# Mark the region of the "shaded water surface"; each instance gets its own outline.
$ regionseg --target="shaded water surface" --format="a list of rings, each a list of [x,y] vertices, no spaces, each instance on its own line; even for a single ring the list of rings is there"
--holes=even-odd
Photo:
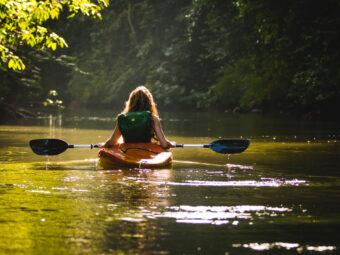
[[[163,123],[169,138],[180,143],[208,143],[219,137],[248,137],[252,139],[251,147],[243,154],[228,156],[216,154],[208,149],[173,149],[175,162],[170,168],[157,170],[143,169],[124,169],[102,170],[97,165],[97,150],[71,149],[58,156],[46,158],[34,155],[28,147],[28,140],[48,137],[61,138],[71,144],[103,142],[110,134],[114,119],[106,116],[94,117],[68,117],[34,120],[22,125],[0,126],[0,254],[338,254],[340,249],[339,241],[340,217],[340,130],[338,124],[320,123],[267,119],[256,116],[235,116],[212,114],[164,114]]]

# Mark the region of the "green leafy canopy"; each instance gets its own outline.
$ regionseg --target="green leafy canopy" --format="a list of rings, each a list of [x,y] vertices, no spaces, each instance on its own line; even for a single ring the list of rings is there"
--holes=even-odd
[[[78,14],[82,14],[94,18],[101,18],[100,11],[109,4],[109,0],[48,0],[44,1],[32,0],[0,0],[0,68],[16,70],[20,71],[25,69],[25,65],[19,53],[20,49],[28,46],[40,50],[48,49],[55,51],[58,47],[62,48],[68,46],[66,42],[62,37],[48,29],[45,25],[48,20],[57,20],[62,12],[66,10],[71,18]]]

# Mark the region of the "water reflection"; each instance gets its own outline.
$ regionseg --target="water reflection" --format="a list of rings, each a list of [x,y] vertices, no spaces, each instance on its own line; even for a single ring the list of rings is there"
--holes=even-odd
[[[294,250],[299,253],[302,253],[307,251],[320,252],[327,252],[334,251],[336,250],[336,246],[321,246],[305,245],[301,245],[297,243],[275,242],[273,243],[258,243],[238,244],[233,244],[232,247],[237,248],[246,248],[258,251],[277,250],[283,249],[288,250]]]
[[[161,232],[156,221],[149,221],[144,216],[147,212],[160,210],[168,205],[169,189],[153,184],[153,181],[160,179],[166,179],[170,178],[171,170],[167,169],[156,171],[145,169],[134,169],[128,170],[120,169],[122,170],[100,171],[104,178],[114,184],[106,186],[107,189],[105,193],[106,200],[106,204],[101,204],[102,214],[105,218],[105,247],[111,251],[118,251],[123,248],[125,252],[133,254],[138,253],[143,253],[147,254],[150,252],[146,252],[150,246],[157,242]],[[137,180],[150,180],[150,183],[142,183]],[[124,247],[128,247],[127,251]]]
[[[288,212],[292,212],[294,209],[283,207],[270,207],[258,205],[249,205],[227,206],[194,206],[183,205],[179,206],[174,206],[166,208],[164,212],[160,213],[152,213],[146,216],[148,217],[161,218],[171,218],[175,219],[177,223],[204,224],[220,225],[229,223],[233,225],[238,225],[240,220],[247,220],[251,226],[254,223],[250,220],[253,220],[257,217],[261,217],[265,216],[272,217],[284,216]]]
[[[322,128],[318,134],[289,132],[284,136],[272,131],[265,139],[255,133],[252,146],[244,153],[227,158],[207,150],[174,150],[175,162],[172,169],[151,170],[147,169],[121,169],[106,171],[97,168],[97,150],[69,150],[59,156],[49,157],[48,161],[33,154],[27,145],[27,140],[51,136],[62,139],[70,143],[95,143],[109,137],[112,118],[89,118],[81,120],[69,119],[46,121],[45,126],[32,127],[6,126],[0,128],[0,228],[0,254],[39,254],[49,253],[68,254],[207,254],[253,254],[330,253],[335,254],[338,250],[339,208],[339,142],[339,136],[323,138],[330,133]],[[191,119],[186,118],[189,126],[185,125],[185,136],[169,136],[174,140],[185,143],[204,143],[213,140],[219,130],[221,135],[244,133],[247,130],[238,130],[240,123],[234,123],[234,130],[217,127],[211,134],[203,128],[193,127]],[[177,122],[167,130],[174,135],[181,134]],[[281,122],[279,130],[288,130]],[[201,126],[205,125],[205,120],[200,118]],[[292,233],[304,233],[293,237]],[[261,129],[258,134],[267,134]],[[192,136],[192,130],[198,135]]]
[[[252,170],[255,168],[253,166],[245,165],[237,164],[233,164],[227,163],[229,164],[226,164],[227,169],[230,170],[241,170],[245,171]]]
[[[53,171],[60,170],[97,170],[98,168],[98,159],[95,158],[91,159],[74,160],[64,161],[51,161],[52,157],[46,156],[46,161],[44,162],[35,162],[30,164],[30,168],[33,170],[55,170]]]
[[[63,125],[63,117],[61,114],[55,115],[57,116],[49,114],[47,118],[43,118],[44,122],[46,123],[49,128],[49,138],[61,137],[61,129]]]
[[[0,183],[0,191],[4,191],[0,205],[0,212],[11,211],[12,216],[5,221],[5,214],[0,214],[2,229],[1,239],[9,240],[0,245],[0,251],[4,251],[7,247],[11,247],[6,251],[13,252],[16,248],[9,243],[21,238],[22,242],[17,248],[25,253],[31,249],[31,243],[39,243],[42,250],[51,249],[61,254],[99,254],[120,252],[135,254],[148,249],[148,245],[155,243],[160,233],[156,222],[148,221],[144,218],[138,221],[139,216],[151,211],[158,211],[168,206],[168,188],[161,187],[151,182],[170,178],[171,170],[167,169],[155,171],[145,169],[96,171],[90,170],[76,170],[74,161],[70,165],[72,169],[65,168],[65,162],[60,162],[64,169],[54,162],[47,171],[43,168],[43,163],[21,164],[7,164],[3,166],[6,171],[0,172],[1,179],[9,184]],[[135,181],[141,179],[150,180],[150,183],[145,184]],[[16,233],[10,232],[10,226],[21,230]],[[37,165],[41,170],[34,169]],[[24,176],[26,181],[22,184]],[[81,166],[84,162],[78,162]],[[56,170],[51,167],[57,166]],[[23,246],[26,242],[27,246]]]
[[[287,179],[265,178],[260,178],[260,180],[246,180],[224,181],[211,181],[189,180],[185,180],[184,182],[162,181],[137,180],[135,181],[151,183],[159,185],[168,186],[182,186],[213,187],[268,187],[274,187],[291,186],[295,186],[308,185],[307,181],[298,179],[290,179],[292,180]]]

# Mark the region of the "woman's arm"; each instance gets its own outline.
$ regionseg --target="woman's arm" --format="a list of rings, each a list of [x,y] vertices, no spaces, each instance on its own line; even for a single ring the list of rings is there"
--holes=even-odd
[[[173,147],[172,143],[166,138],[162,129],[160,121],[158,117],[153,116],[152,118],[153,122],[153,126],[155,133],[155,134],[157,138],[160,143],[161,146],[166,149]]]
[[[110,138],[106,141],[102,147],[107,147],[105,148],[111,147],[116,144],[118,144],[118,141],[121,137],[122,136],[120,131],[117,125],[116,125],[112,134]]]

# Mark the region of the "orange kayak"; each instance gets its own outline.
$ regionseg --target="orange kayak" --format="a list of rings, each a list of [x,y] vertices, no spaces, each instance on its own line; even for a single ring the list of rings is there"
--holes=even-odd
[[[168,151],[164,149],[159,145],[151,143],[125,143],[116,145],[110,148],[103,148],[100,150],[98,155],[100,159],[99,164],[105,169],[112,169],[116,168],[120,166],[132,167],[155,168],[167,166],[172,163],[172,152]]]

